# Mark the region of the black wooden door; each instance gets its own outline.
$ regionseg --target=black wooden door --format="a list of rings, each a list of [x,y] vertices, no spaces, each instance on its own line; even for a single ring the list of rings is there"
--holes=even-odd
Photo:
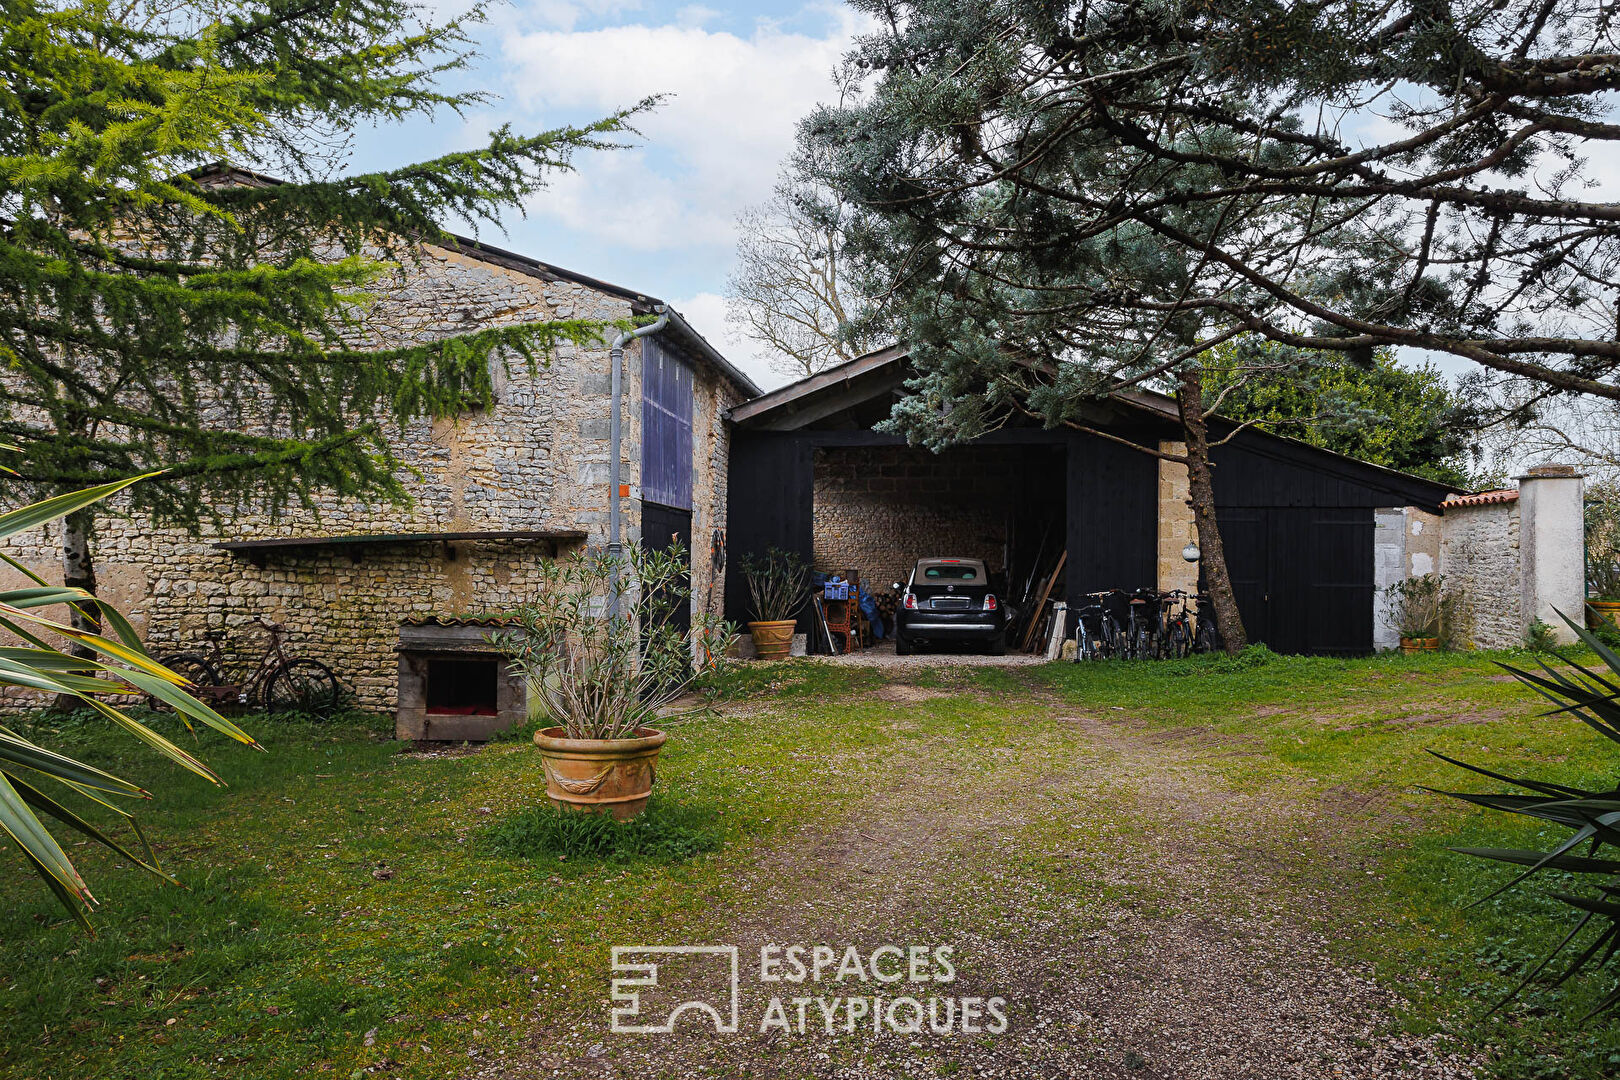
[[[1218,517],[1234,591],[1249,638],[1278,652],[1342,655],[1361,655],[1372,651],[1373,565],[1374,522],[1371,508],[1247,507],[1219,509]]]
[[[1305,593],[1308,607],[1302,651],[1314,654],[1359,655],[1372,652],[1374,585],[1374,547],[1375,525],[1370,508],[1315,508],[1290,511],[1304,520],[1299,524],[1310,555],[1312,574]]]
[[[687,570],[683,588],[689,589],[692,546],[691,539],[691,512],[648,502],[642,502],[642,543],[648,550],[663,551],[678,542],[687,554]],[[690,596],[683,599],[672,615],[669,624],[684,634],[690,628],[691,616]]]
[[[1265,509],[1233,508],[1218,511],[1218,520],[1229,573],[1240,614],[1250,641],[1270,642],[1270,584],[1271,556],[1269,512]]]
[[[728,483],[728,533],[726,551],[725,617],[741,625],[754,618],[742,566],[750,556],[761,560],[772,547],[798,554],[805,563],[813,562],[813,459],[810,443],[797,433],[736,431],[733,435]],[[798,632],[807,632],[810,617],[801,609]]]

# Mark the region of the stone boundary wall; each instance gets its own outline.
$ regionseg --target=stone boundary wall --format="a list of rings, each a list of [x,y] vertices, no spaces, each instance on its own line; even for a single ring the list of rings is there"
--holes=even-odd
[[[586,530],[592,543],[606,540],[610,366],[606,343],[590,348],[563,346],[536,372],[516,358],[509,373],[497,368],[494,408],[446,421],[414,420],[393,438],[412,504],[400,507],[319,498],[315,514],[293,508],[278,522],[253,509],[224,510],[225,524],[194,537],[179,529],[153,529],[145,519],[103,517],[94,546],[101,595],[118,604],[157,652],[197,643],[206,628],[225,628],[244,643],[257,640],[254,615],[288,625],[290,650],[328,663],[365,709],[391,710],[395,703],[398,623],[410,614],[491,612],[511,608],[536,594],[541,561],[553,555],[550,542],[500,541],[455,544],[452,559],[441,544],[367,546],[356,560],[346,548],[269,555],[262,569],[212,546],[215,540],[346,534],[571,529]],[[547,280],[436,247],[378,302],[374,325],[397,327],[398,340],[424,340],[477,328],[556,318],[625,319],[632,315],[628,301],[572,282]],[[723,581],[710,582],[710,530],[723,527],[728,439],[723,415],[741,396],[712,370],[699,366],[694,381],[694,608],[723,609]],[[640,347],[631,345],[624,359],[623,476],[632,486],[622,514],[627,542],[640,539]],[[5,542],[6,551],[49,580],[60,581],[60,531],[49,527]],[[21,576],[0,568],[0,584],[19,583]]]
[[[1462,590],[1468,614],[1467,624],[1458,629],[1475,648],[1514,648],[1525,644],[1527,625],[1522,613],[1521,536],[1521,505],[1517,499],[1501,503],[1448,507],[1445,513],[1438,570],[1445,576],[1448,586]]]
[[[1401,579],[1437,571],[1462,598],[1462,612],[1451,632],[1455,644],[1482,649],[1510,649],[1525,646],[1531,625],[1538,619],[1548,624],[1562,642],[1574,641],[1574,635],[1558,616],[1560,611],[1576,616],[1584,607],[1583,478],[1570,466],[1544,464],[1518,478],[1518,487],[1458,498],[1444,504],[1440,516],[1409,507],[1376,510],[1375,566],[1375,648],[1393,648],[1399,643],[1396,629],[1383,617],[1383,591]]]
[[[1433,572],[1439,567],[1444,521],[1441,516],[1410,507],[1374,509],[1374,557],[1373,646],[1375,650],[1393,649],[1399,646],[1399,631],[1385,613],[1385,591],[1400,580]]]

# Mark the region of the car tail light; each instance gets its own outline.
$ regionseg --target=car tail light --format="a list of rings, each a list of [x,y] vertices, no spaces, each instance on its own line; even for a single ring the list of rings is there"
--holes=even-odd
[[[903,597],[903,607],[909,610],[915,610],[917,607],[916,597],[908,590]]]
[[[983,609],[987,611],[993,611],[997,609],[998,605],[997,598],[992,594],[986,594],[983,604]]]

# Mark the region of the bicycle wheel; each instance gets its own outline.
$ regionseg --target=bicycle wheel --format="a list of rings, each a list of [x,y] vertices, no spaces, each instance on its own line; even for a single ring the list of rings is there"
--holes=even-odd
[[[1171,659],[1180,659],[1188,656],[1188,628],[1186,622],[1178,619],[1170,628],[1168,653]]]
[[[1195,645],[1196,651],[1200,653],[1210,653],[1218,650],[1218,633],[1212,615],[1201,615],[1198,622]]]
[[[182,676],[195,686],[216,686],[221,684],[220,675],[210,660],[201,654],[191,653],[165,655],[156,659],[160,664],[177,674]]]
[[[1101,617],[1099,633],[1097,644],[1097,654],[1099,659],[1113,658],[1118,655],[1121,634],[1112,616],[1105,612]]]
[[[339,702],[339,686],[335,675],[322,663],[308,659],[296,659],[285,662],[274,670],[266,681],[264,693],[264,706],[269,715],[300,714],[323,720],[329,718],[337,709]]]

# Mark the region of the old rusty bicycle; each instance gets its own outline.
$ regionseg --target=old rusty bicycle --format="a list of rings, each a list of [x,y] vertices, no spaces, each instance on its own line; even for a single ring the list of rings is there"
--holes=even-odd
[[[203,633],[205,644],[198,649],[158,657],[160,663],[195,684],[194,694],[215,707],[233,705],[248,707],[261,706],[268,715],[283,716],[299,714],[325,720],[338,710],[341,695],[337,678],[323,662],[290,654],[284,645],[285,627],[256,616],[252,622],[264,631],[263,646],[256,654],[242,649],[234,650],[234,662],[228,658],[225,646],[227,631],[214,628]]]

